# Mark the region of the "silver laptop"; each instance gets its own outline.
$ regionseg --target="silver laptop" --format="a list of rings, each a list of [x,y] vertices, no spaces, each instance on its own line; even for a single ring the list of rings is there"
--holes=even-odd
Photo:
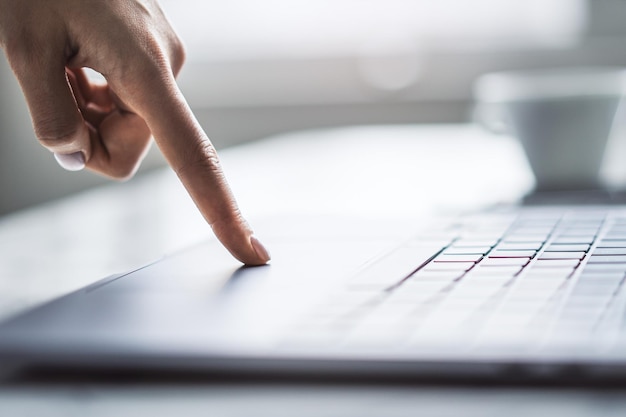
[[[202,244],[126,274],[113,276],[12,319],[0,326],[0,365],[48,366],[87,369],[146,369],[277,375],[381,377],[560,378],[596,379],[601,378],[626,379],[626,206],[564,206],[504,207],[466,216],[413,233],[386,252],[378,255],[366,239],[350,243],[330,240],[272,240],[273,260],[271,266],[243,268],[217,243]],[[373,256],[363,265],[363,257]]]

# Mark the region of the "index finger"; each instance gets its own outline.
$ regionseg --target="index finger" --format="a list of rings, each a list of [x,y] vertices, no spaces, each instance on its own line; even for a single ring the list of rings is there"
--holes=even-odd
[[[270,259],[269,253],[254,235],[252,230],[243,217],[228,184],[215,149],[192,112],[174,80],[173,75],[167,74],[142,84],[142,89],[132,95],[137,106],[136,110],[146,121],[161,151],[180,179],[207,222],[211,225],[215,234],[233,256],[248,265],[259,265],[267,263]]]

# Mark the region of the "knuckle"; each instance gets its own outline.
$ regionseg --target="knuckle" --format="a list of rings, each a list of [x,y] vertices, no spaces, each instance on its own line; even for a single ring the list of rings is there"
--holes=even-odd
[[[178,175],[183,176],[188,174],[195,175],[199,173],[206,173],[213,176],[217,175],[222,176],[222,172],[221,163],[216,150],[212,144],[207,140],[203,140],[198,143],[189,151],[183,155],[182,162],[175,170]]]
[[[123,52],[120,58],[106,64],[109,67],[108,72],[114,82],[116,82],[121,87],[126,87],[136,85],[143,85],[163,78],[164,69],[168,68],[167,59],[158,40],[153,37],[149,37],[141,39],[141,43]]]
[[[136,63],[134,64],[135,68],[130,69],[125,73],[135,73],[144,80],[156,81],[165,79],[171,77],[171,74],[177,75],[183,65],[186,58],[185,48],[182,42],[178,37],[174,37],[169,46],[164,46],[158,38],[152,37],[144,41],[144,46],[140,54],[138,54]]]
[[[121,60],[121,62],[116,62],[115,73],[115,77],[122,86],[131,86],[138,83],[149,82],[151,81],[159,75],[150,55],[151,54],[137,54],[131,58]]]

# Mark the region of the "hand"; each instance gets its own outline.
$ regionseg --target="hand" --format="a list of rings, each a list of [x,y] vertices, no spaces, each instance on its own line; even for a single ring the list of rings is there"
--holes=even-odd
[[[133,175],[149,147],[153,135],[159,147],[219,239],[236,258],[249,265],[265,264],[270,258],[266,250],[256,238],[240,212],[222,171],[216,151],[189,108],[175,81],[184,60],[184,49],[156,1],[150,0],[0,0],[0,43],[21,86],[30,110],[36,134],[43,146],[53,152],[61,165],[71,169],[88,169],[112,178],[125,179]],[[107,82],[101,85],[89,80],[82,71],[84,67],[92,68],[104,76]]]

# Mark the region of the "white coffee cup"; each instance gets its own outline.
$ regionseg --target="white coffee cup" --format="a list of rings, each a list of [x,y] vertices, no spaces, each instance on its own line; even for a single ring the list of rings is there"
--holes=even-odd
[[[578,190],[603,188],[603,181],[600,175],[606,147],[626,85],[626,72],[621,68],[595,67],[590,68],[548,69],[494,73],[485,75],[477,80],[474,91],[476,102],[475,116],[478,121],[490,130],[503,131],[517,137],[523,147],[537,182],[537,190]]]

